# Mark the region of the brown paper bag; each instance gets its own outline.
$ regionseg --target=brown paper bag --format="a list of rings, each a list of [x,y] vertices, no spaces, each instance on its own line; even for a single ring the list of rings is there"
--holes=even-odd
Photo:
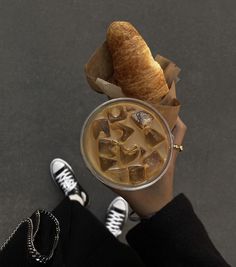
[[[102,46],[97,49],[91,57],[88,62],[85,66],[85,72],[88,82],[92,89],[100,93],[106,94],[108,98],[112,98],[125,97],[124,93],[120,87],[108,81],[112,81],[113,69],[112,59],[106,43],[105,41]],[[179,67],[169,60],[159,55],[154,58],[161,66],[164,72],[165,77],[170,91],[159,103],[155,103],[149,102],[151,104],[162,114],[167,121],[171,129],[173,129],[177,119],[180,108],[180,104],[176,97],[176,90],[175,85],[179,80],[178,76],[180,71]]]

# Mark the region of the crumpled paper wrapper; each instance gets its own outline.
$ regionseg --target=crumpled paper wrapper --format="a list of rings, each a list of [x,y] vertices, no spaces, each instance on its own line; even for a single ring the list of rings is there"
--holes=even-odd
[[[106,42],[104,42],[102,46],[97,49],[91,57],[85,66],[85,72],[88,82],[92,89],[100,93],[106,94],[110,99],[113,98],[126,97],[120,87],[112,83],[113,67],[111,55],[108,49]],[[158,55],[154,58],[161,66],[163,70],[169,90],[169,92],[159,103],[147,102],[154,106],[164,117],[168,123],[171,129],[174,127],[177,119],[180,108],[180,104],[176,96],[176,84],[179,80],[178,76],[181,69],[168,59]]]

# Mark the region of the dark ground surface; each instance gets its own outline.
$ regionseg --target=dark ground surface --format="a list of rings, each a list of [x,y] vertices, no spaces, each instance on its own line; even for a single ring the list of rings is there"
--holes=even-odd
[[[94,179],[86,169],[80,155],[79,140],[81,127],[86,117],[93,108],[104,101],[105,97],[90,90],[85,79],[83,69],[84,65],[95,48],[103,42],[108,24],[114,20],[129,20],[138,28],[148,42],[154,54],[159,53],[172,59],[182,68],[181,80],[177,87],[179,100],[183,103],[181,115],[188,126],[188,131],[185,142],[185,151],[179,158],[176,175],[176,193],[183,192],[190,198],[196,211],[208,230],[211,237],[219,250],[232,265],[236,266],[235,246],[236,242],[236,177],[235,173],[236,155],[236,125],[235,114],[236,92],[235,88],[236,80],[235,70],[236,60],[236,1],[191,1],[187,0],[171,1],[107,1],[9,1],[0,1],[0,169],[1,173],[0,184],[0,244],[4,241],[18,222],[39,207],[51,210],[62,199],[62,195],[51,181],[49,173],[49,162],[55,157],[61,157],[70,162],[76,171],[82,183],[89,193],[92,201],[91,209],[102,221],[107,206],[114,194]]]

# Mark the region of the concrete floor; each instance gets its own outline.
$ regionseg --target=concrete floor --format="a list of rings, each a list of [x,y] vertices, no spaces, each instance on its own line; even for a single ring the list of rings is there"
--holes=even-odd
[[[235,173],[236,155],[236,125],[235,114],[236,92],[235,88],[236,80],[235,70],[236,64],[236,30],[235,1],[198,1],[190,0],[116,1],[112,0],[94,1],[23,1],[0,1],[0,173],[0,244],[4,241],[19,220],[29,215],[37,208],[52,209],[63,197],[50,179],[49,170],[49,162],[55,157],[62,157],[72,164],[81,182],[90,194],[92,202],[91,209],[102,221],[106,207],[114,195],[94,178],[86,169],[80,155],[79,140],[80,132],[83,122],[91,110],[107,98],[90,90],[84,76],[84,65],[95,48],[103,42],[108,24],[114,20],[129,20],[138,28],[148,42],[154,54],[159,53],[172,59],[182,68],[181,81],[178,85],[178,95],[182,105],[181,116],[188,126],[188,132],[185,142],[185,151],[179,158],[176,175],[176,193],[183,192],[190,198],[196,211],[206,227],[214,243],[232,266],[236,266],[235,246],[236,242],[236,177]]]

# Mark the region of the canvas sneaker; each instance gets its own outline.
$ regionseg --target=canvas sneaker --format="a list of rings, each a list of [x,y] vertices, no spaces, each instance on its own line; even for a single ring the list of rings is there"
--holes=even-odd
[[[54,181],[59,187],[63,192],[65,195],[70,197],[70,199],[78,200],[84,207],[88,204],[89,200],[88,194],[86,192],[78,182],[71,166],[65,161],[61,159],[57,158],[52,161],[50,165],[50,169],[51,175]]]
[[[116,237],[117,237],[121,234],[126,221],[127,221],[129,208],[128,205],[128,203],[121,197],[116,197],[111,203],[108,208],[106,217],[106,221],[105,224],[107,229]]]

